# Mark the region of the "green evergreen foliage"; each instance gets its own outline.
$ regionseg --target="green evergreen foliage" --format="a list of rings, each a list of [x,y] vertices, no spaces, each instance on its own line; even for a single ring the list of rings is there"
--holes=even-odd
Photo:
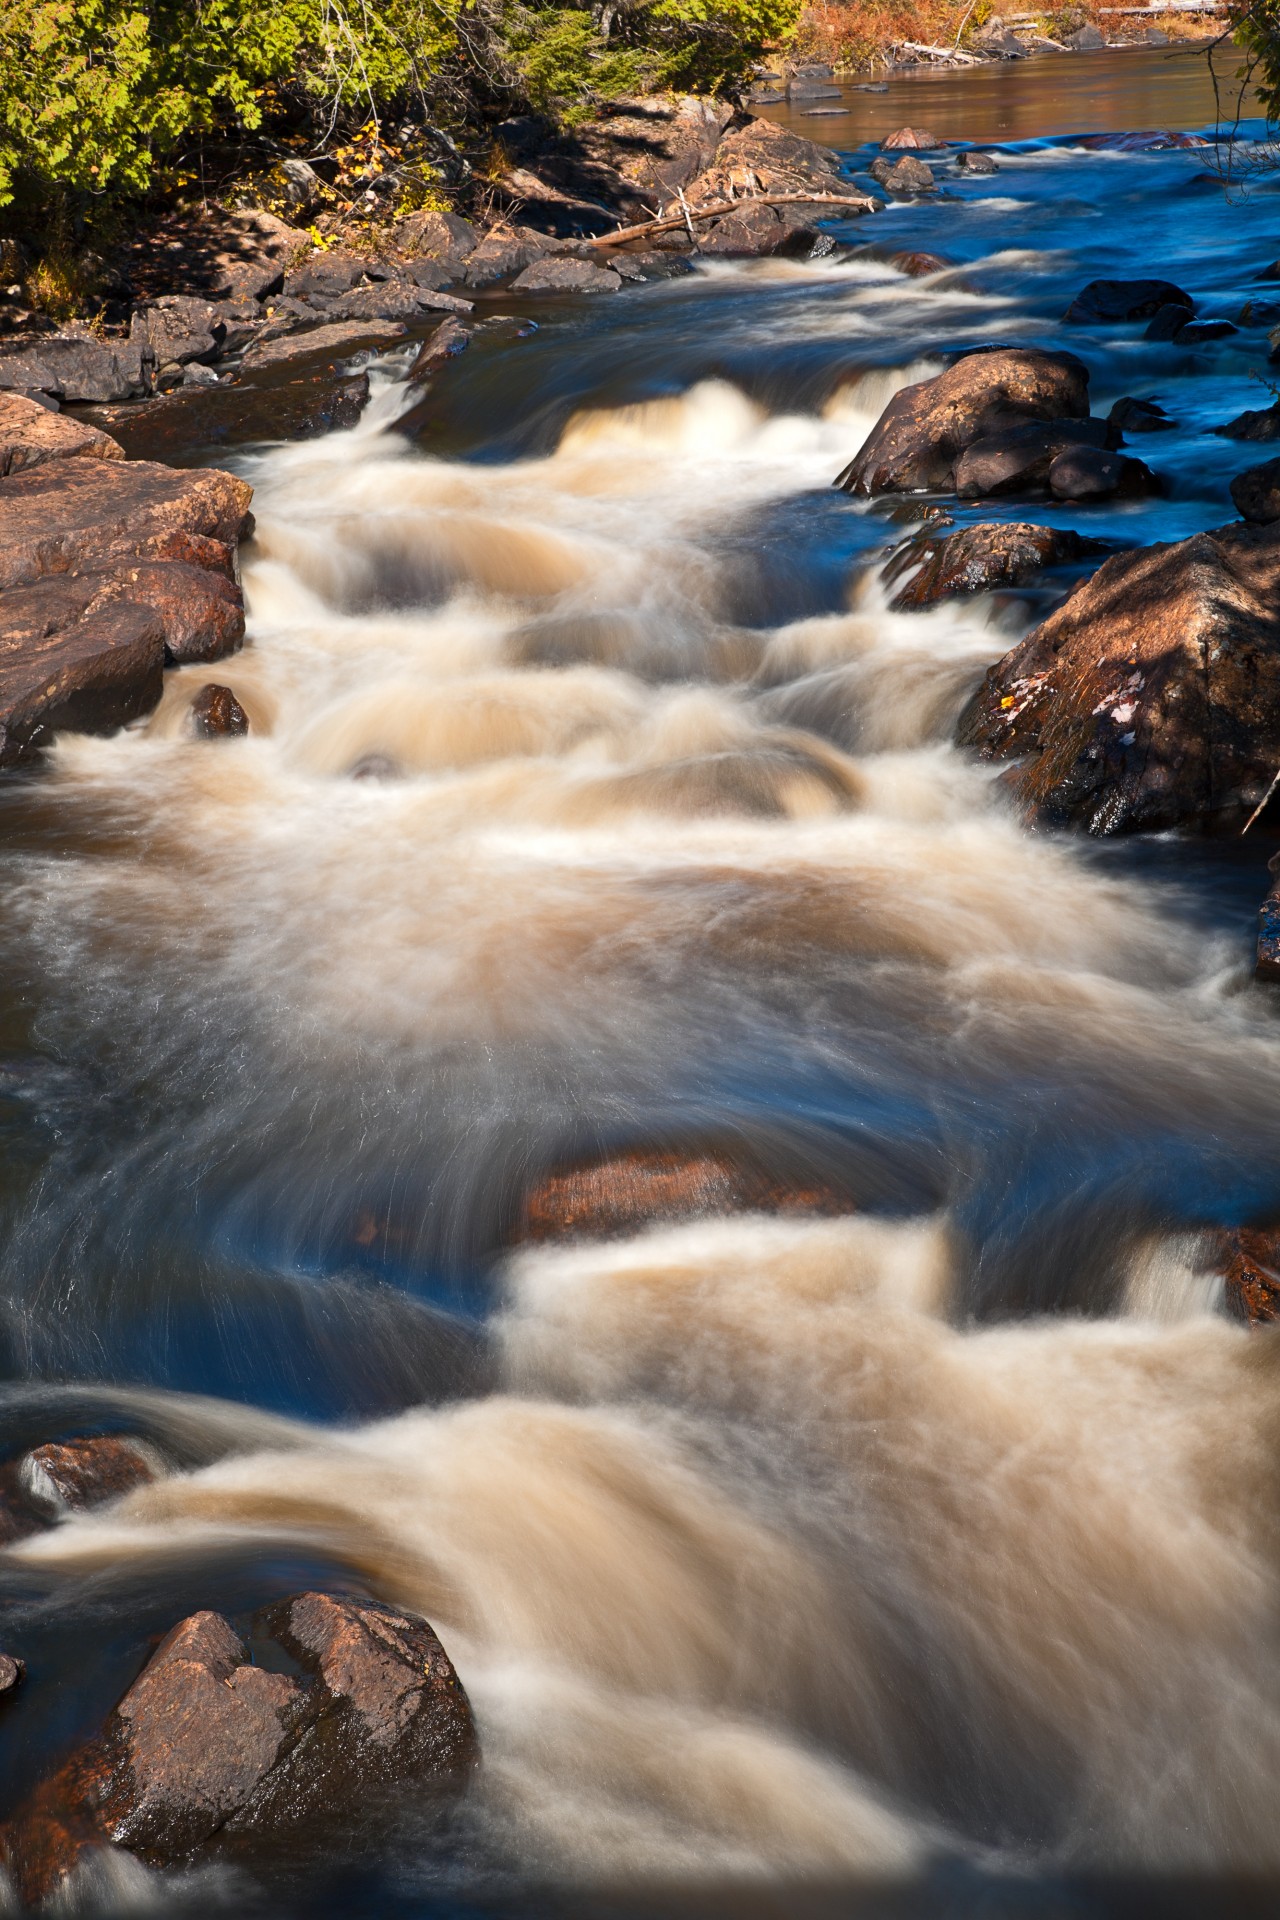
[[[4,0],[0,7],[0,227],[40,243],[107,227],[120,203],[206,177],[203,162],[280,141],[313,157],[386,115],[412,113],[472,132],[501,113],[531,106],[571,125],[602,99],[669,84],[687,90],[732,88],[764,50],[794,28],[800,0],[606,0],[592,9],[527,0]]]

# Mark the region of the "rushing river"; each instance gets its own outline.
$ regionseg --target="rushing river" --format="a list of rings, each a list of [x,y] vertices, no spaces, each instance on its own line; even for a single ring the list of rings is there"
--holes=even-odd
[[[913,117],[944,136],[993,138],[991,86],[1026,92],[998,173],[832,232],[850,248],[813,261],[715,265],[614,298],[529,307],[537,332],[494,321],[443,375],[416,440],[397,434],[404,359],[383,362],[363,424],[313,444],[213,451],[253,479],[258,532],[244,559],[252,645],[220,669],[251,717],[247,740],[196,743],[185,716],[209,669],[176,670],[151,721],[114,739],[62,738],[44,771],[0,790],[3,1435],[13,1444],[92,1416],[155,1436],[188,1471],[6,1556],[0,1638],[31,1667],[0,1761],[7,1803],[121,1692],[153,1632],[193,1605],[244,1606],[322,1576],[417,1607],[435,1624],[475,1703],[486,1767],[459,1820],[300,1902],[303,1913],[824,1912],[1099,1914],[1116,1898],[1087,1879],[1270,1876],[1279,1868],[1278,1337],[1224,1319],[1202,1235],[1280,1204],[1280,1037],[1272,994],[1251,981],[1251,931],[1275,838],[1095,846],[1025,830],[992,773],[949,745],[975,681],[1066,583],[908,616],[887,612],[878,559],[920,517],[917,503],[858,503],[830,487],[892,393],[960,345],[999,340],[1070,346],[1089,363],[1095,413],[1126,393],[1158,398],[1178,425],[1133,447],[1167,480],[1164,499],[1082,509],[1008,507],[1122,544],[1179,536],[1230,519],[1229,478],[1261,455],[1208,429],[1268,397],[1265,330],[1189,351],[1059,319],[1091,276],[1160,273],[1190,289],[1205,315],[1236,315],[1280,249],[1277,183],[1227,195],[1198,152],[1090,151],[1065,136],[1117,125],[1203,125],[1214,100],[1186,55],[1140,53],[897,88],[840,120],[842,145]],[[836,1181],[851,1207],[841,1219],[727,1218],[625,1240],[508,1251],[522,1193],[552,1165],[630,1146],[726,1151],[786,1179]],[[916,281],[883,262],[898,247],[937,249],[955,267]],[[191,1890],[188,1903],[277,1912],[238,1885]],[[123,1901],[173,1901],[122,1874]]]

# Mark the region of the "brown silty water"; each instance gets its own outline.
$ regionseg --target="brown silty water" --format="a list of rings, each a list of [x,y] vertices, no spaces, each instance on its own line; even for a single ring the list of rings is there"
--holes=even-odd
[[[1273,1203],[1280,1183],[1280,1052],[1271,1004],[1252,987],[1226,861],[1202,850],[1165,882],[1166,845],[1125,863],[1024,827],[991,774],[949,744],[964,699],[1035,613],[1025,599],[890,612],[875,556],[905,529],[828,490],[889,397],[961,336],[1043,337],[1079,259],[1037,252],[1031,230],[1067,181],[1137,242],[1127,182],[1151,197],[1172,175],[1050,149],[1009,158],[996,188],[1010,231],[952,275],[915,283],[869,256],[715,269],[655,298],[647,324],[679,363],[665,390],[619,391],[617,322],[543,313],[541,357],[509,377],[481,346],[439,435],[473,402],[478,453],[410,445],[395,432],[407,395],[393,358],[357,431],[240,456],[258,491],[245,575],[252,644],[224,670],[251,723],[247,739],[198,743],[187,719],[207,669],[177,669],[149,722],[112,739],[64,738],[11,807],[4,949],[12,980],[37,980],[25,1043],[64,1141],[12,1201],[7,1255],[13,1373],[204,1387],[284,1411],[262,1429],[219,1412],[214,1460],[11,1551],[14,1568],[72,1582],[212,1550],[314,1546],[435,1624],[475,1704],[485,1759],[474,1808],[483,1846],[530,1880],[568,1885],[910,1883],[957,1858],[986,1870],[1273,1874],[1280,1862],[1271,1804],[1280,1745],[1276,1614],[1280,1349],[1224,1318],[1208,1230]],[[715,1138],[769,1163],[839,1177],[853,1210],[837,1220],[736,1217],[514,1253],[503,1243],[519,1192],[567,1154]],[[269,1389],[286,1298],[369,1291],[485,1319],[489,1389],[331,1408],[314,1379]],[[1096,529],[1135,540],[1214,521],[1214,478]],[[973,82],[983,139],[988,90],[1018,87],[1028,115],[1077,84],[1077,66]],[[1132,350],[1093,343],[1096,406],[1131,379]],[[229,1305],[253,1298],[255,1358],[219,1359]],[[379,1264],[357,1266],[364,1217],[377,1218]],[[1113,83],[1131,126],[1136,55]],[[94,1063],[84,1118],[66,1077]]]

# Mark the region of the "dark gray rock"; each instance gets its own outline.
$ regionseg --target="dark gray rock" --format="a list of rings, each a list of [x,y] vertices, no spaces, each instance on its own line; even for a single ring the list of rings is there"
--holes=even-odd
[[[1159,404],[1153,401],[1126,396],[1115,402],[1107,418],[1118,434],[1158,432],[1173,430],[1176,424]]]
[[[1158,478],[1142,461],[1110,449],[1094,446],[1071,446],[1056,456],[1048,469],[1048,483],[1051,494],[1057,499],[1083,501],[1116,496],[1135,497],[1157,493],[1161,490]]]
[[[1233,501],[1245,521],[1257,524],[1269,524],[1280,519],[1280,459],[1275,459],[1245,470],[1233,479],[1230,490]]]
[[[42,391],[68,402],[110,402],[138,397],[151,392],[154,352],[139,339],[124,341],[101,341],[85,335],[67,333],[47,336],[28,346],[0,349],[0,389]]]
[[[976,440],[956,461],[954,479],[955,490],[960,499],[994,498],[1004,495],[1024,495],[1048,487],[1051,466],[1066,450],[1086,446],[1104,449],[1110,432],[1105,420],[1069,419],[1056,422],[1034,421],[1004,429]]]
[[[527,294],[570,293],[609,293],[621,290],[622,281],[618,273],[587,260],[561,256],[539,259],[524,269],[512,283],[512,291]]]
[[[1194,300],[1174,283],[1158,279],[1118,280],[1100,280],[1089,282],[1074,299],[1063,318],[1068,322],[1082,324],[1131,321],[1150,318],[1162,307],[1169,305],[1184,308],[1188,318],[1194,311]]]

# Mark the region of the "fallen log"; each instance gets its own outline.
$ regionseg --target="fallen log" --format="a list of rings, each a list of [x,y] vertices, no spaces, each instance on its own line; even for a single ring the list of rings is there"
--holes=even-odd
[[[681,211],[587,239],[583,244],[592,248],[615,246],[661,232],[674,230],[691,222],[713,218],[751,206],[774,206],[792,204],[828,204],[858,211],[875,211],[878,203],[862,194],[832,194],[815,192],[766,195],[749,194],[696,207],[685,205]]]
[[[963,66],[981,64],[977,57],[963,52],[955,48],[950,48],[924,43],[902,41],[895,44],[895,50],[921,55],[946,62]]]

